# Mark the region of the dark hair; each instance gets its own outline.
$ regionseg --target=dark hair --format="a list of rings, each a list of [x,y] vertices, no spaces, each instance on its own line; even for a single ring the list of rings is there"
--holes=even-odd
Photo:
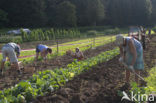
[[[47,51],[50,53],[52,53],[52,49],[51,48],[47,48]]]

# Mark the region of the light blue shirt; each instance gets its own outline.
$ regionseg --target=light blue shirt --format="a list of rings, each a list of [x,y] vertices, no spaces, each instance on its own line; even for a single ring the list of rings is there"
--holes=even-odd
[[[43,50],[48,48],[48,46],[40,44],[37,46],[37,47],[40,52],[44,51]]]

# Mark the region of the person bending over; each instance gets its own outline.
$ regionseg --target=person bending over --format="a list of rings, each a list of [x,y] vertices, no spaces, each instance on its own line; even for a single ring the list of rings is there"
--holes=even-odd
[[[120,56],[121,56],[119,60],[119,61],[123,63],[125,67],[129,68],[127,69],[126,70],[126,82],[129,83],[130,73],[131,70],[135,71],[139,76],[141,70],[144,70],[143,52],[143,48],[141,43],[139,41],[132,37],[124,37],[120,34],[116,36],[116,44],[119,46],[120,50]],[[139,81],[138,82],[138,77],[136,74],[135,76],[135,80],[137,84]]]
[[[7,43],[9,44],[5,44],[2,48],[2,56],[3,58],[1,64],[1,74],[3,72],[5,61],[6,63],[6,58],[8,57],[10,62],[12,63],[10,64],[13,64],[19,74],[21,74],[20,67],[19,69],[18,59],[16,59],[20,56],[20,52],[21,50],[19,45],[15,43]]]
[[[45,45],[40,44],[36,46],[36,62],[38,59],[40,53],[41,56],[44,60],[46,63],[46,59],[49,52],[50,55],[52,53],[52,49]]]

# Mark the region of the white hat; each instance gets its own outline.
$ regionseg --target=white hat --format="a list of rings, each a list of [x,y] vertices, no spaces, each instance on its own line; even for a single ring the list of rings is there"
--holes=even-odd
[[[119,46],[123,44],[123,40],[124,36],[122,34],[118,34],[116,37],[116,39],[115,43]]]

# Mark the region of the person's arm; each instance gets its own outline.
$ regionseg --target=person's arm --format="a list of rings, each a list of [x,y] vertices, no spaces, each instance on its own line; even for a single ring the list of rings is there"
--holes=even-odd
[[[5,61],[2,60],[1,63],[1,70],[5,69],[4,68]]]
[[[131,65],[134,66],[134,65],[136,61],[137,55],[136,48],[132,39],[131,39],[128,45],[129,45],[130,49],[131,54],[132,52],[133,57]]]
[[[3,58],[1,62],[1,70],[5,69],[4,68],[4,65],[6,60],[6,56],[2,54],[3,56]]]
[[[119,47],[120,49],[120,57],[124,56],[123,55],[123,47]]]
[[[119,47],[120,49],[120,56],[119,61],[121,62],[125,62],[125,58],[126,60],[125,56],[126,58],[125,54],[126,56],[126,50],[125,52],[123,47]]]
[[[121,56],[124,60],[125,58],[125,51],[123,50],[124,48],[123,47],[119,47],[120,49],[120,58]]]
[[[17,52],[17,58],[19,58],[20,54],[20,52]]]
[[[15,52],[16,50],[17,56],[17,58],[19,58],[21,50],[20,46],[17,46]]]

